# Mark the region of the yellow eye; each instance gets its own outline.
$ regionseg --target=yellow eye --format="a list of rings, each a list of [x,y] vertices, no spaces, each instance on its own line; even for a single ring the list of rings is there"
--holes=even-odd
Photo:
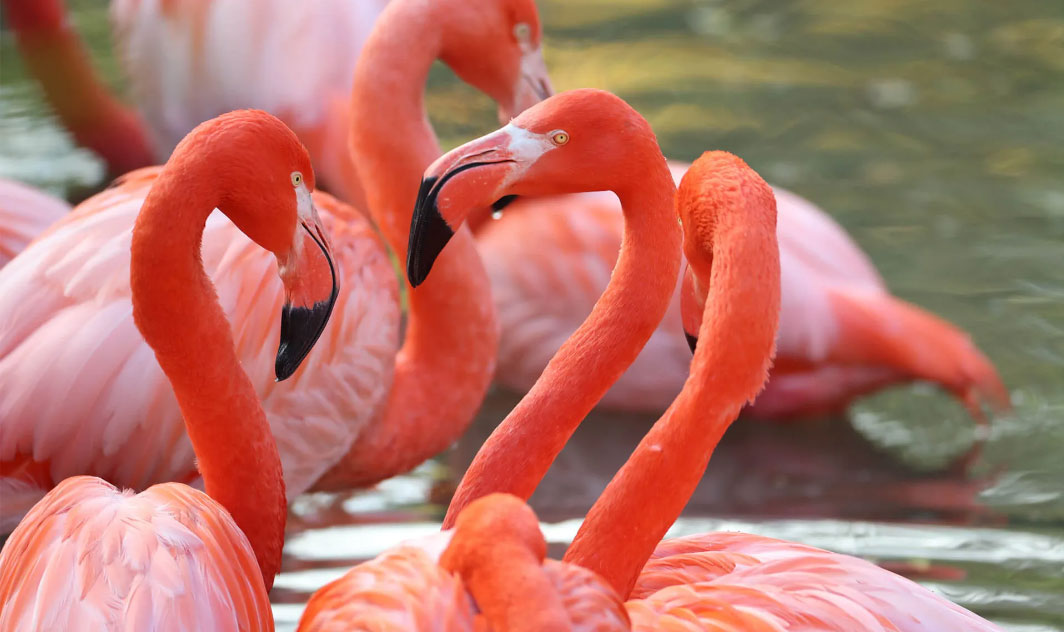
[[[550,137],[552,142],[556,145],[564,145],[569,141],[570,137],[568,133],[562,130],[557,130],[552,132]]]
[[[516,23],[513,29],[514,37],[520,42],[527,42],[531,36],[531,27],[526,22]]]
[[[299,187],[304,181],[303,176],[301,172],[295,171],[291,173],[291,179],[293,186]]]

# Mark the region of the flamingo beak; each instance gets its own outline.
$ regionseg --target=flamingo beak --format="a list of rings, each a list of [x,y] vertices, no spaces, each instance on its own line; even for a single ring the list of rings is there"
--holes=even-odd
[[[472,210],[509,202],[505,189],[518,169],[519,161],[511,149],[513,138],[509,126],[455,149],[442,156],[427,169],[422,180],[414,210],[409,237],[407,259],[407,277],[413,288],[425,281],[436,259]]]
[[[537,47],[533,49],[529,48],[524,51],[521,58],[519,75],[512,92],[513,96],[513,104],[507,107],[500,103],[498,110],[498,117],[501,124],[505,124],[528,108],[548,98],[554,94],[543,56],[541,48]]]
[[[280,341],[276,357],[275,372],[278,382],[292,376],[319,338],[329,319],[338,296],[339,285],[328,239],[314,208],[311,204],[309,213],[300,213],[291,250],[283,259],[279,258],[279,271],[285,290],[285,300],[282,308]]]
[[[693,354],[697,345],[699,329],[701,325],[705,300],[705,295],[699,286],[697,280],[688,264],[685,268],[681,285],[681,317],[684,333]]]

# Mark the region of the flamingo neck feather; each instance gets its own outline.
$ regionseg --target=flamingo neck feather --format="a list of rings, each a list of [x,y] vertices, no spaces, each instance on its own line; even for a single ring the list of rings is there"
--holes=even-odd
[[[279,454],[257,395],[236,355],[230,326],[201,260],[201,242],[206,219],[215,208],[224,205],[224,186],[212,172],[212,161],[181,148],[196,149],[196,143],[186,140],[155,182],[142,207],[134,228],[131,253],[131,283],[134,320],[173,387],[208,495],[225,507],[247,538],[259,564],[268,591],[279,568],[287,508]]]
[[[494,372],[498,335],[489,281],[468,228],[461,228],[435,262],[431,277],[414,292],[406,285],[409,312],[404,343],[397,355],[392,387],[382,413],[358,439],[344,459],[318,484],[325,488],[369,484],[407,470],[447,448],[463,432],[475,416]],[[441,153],[424,107],[423,93],[430,67],[442,51],[441,21],[446,19],[446,3],[394,2],[386,8],[360,54],[354,80],[351,108],[351,149],[363,183],[371,215],[400,262],[405,261],[413,209],[422,173]]]
[[[527,500],[577,427],[614,382],[630,366],[663,317],[675,287],[680,259],[681,235],[674,211],[675,184],[655,141],[650,142],[651,151],[633,152],[631,165],[634,178],[628,178],[629,186],[614,191],[620,199],[625,220],[621,249],[609,283],[584,323],[569,337],[549,363],[533,387],[491,435],[473,461],[452,500],[443,527],[448,528],[466,504],[491,492],[506,492]]]
[[[692,495],[719,440],[746,402],[752,401],[764,385],[774,352],[780,304],[779,266],[774,200],[743,196],[745,182],[703,182],[702,187],[729,187],[731,208],[743,209],[745,204],[773,204],[769,213],[762,207],[751,212],[722,212],[712,218],[712,254],[702,257],[702,266],[692,262],[696,275],[709,281],[706,305],[690,374],[680,395],[650,430],[589,512],[564,559],[595,571],[610,583],[624,599],[628,597],[643,566]],[[701,203],[697,196],[685,196],[681,185],[680,203]]]

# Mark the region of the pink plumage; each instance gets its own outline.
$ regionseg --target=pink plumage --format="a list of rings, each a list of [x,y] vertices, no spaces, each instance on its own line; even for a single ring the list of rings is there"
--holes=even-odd
[[[196,474],[192,451],[171,388],[132,320],[129,283],[129,248],[134,219],[159,170],[153,167],[129,174],[117,185],[82,203],[0,271],[0,491],[5,499],[0,515],[0,532],[10,532],[24,512],[58,481],[77,474],[94,474],[124,488],[143,489],[156,482],[193,480]],[[381,239],[361,215],[325,194],[314,193],[314,201],[332,238],[341,288],[333,319],[302,368],[289,380],[277,384],[271,369],[277,346],[283,290],[274,258],[242,235],[234,225],[216,212],[207,220],[201,255],[232,326],[237,352],[258,393],[278,444],[290,498],[306,489],[343,454],[374,415],[388,391],[398,340],[398,299],[396,279]]]
[[[799,195],[774,187],[778,210],[777,229],[780,251],[782,299],[776,365],[768,385],[751,408],[756,415],[778,418],[837,412],[858,395],[894,382],[917,379],[936,382],[961,397],[974,412],[980,400],[1006,407],[1009,398],[994,368],[963,332],[935,316],[891,296],[871,261],[832,218]],[[515,390],[528,391],[558,348],[586,317],[608,281],[620,247],[622,218],[616,197],[608,192],[519,200],[478,231],[478,247],[489,271],[501,329],[497,379]],[[667,314],[637,359],[600,401],[604,407],[651,412],[664,410],[680,390],[689,372],[690,352],[681,324],[678,287]],[[689,165],[670,162],[674,178],[679,181]]]
[[[5,265],[20,252],[38,235],[48,226],[70,211],[70,205],[60,199],[18,182],[0,178],[0,268]]]
[[[233,109],[256,108],[271,112],[285,122],[307,146],[320,181],[358,208],[366,208],[356,177],[344,171],[352,168],[347,145],[347,114],[351,83],[360,50],[387,0],[328,0],[294,4],[285,0],[229,0],[223,3],[200,0],[112,0],[111,11],[118,52],[130,81],[133,97],[156,145],[157,158],[164,159],[180,139],[198,123]]]
[[[256,558],[245,536],[222,506],[203,493],[179,484],[159,484],[139,494],[119,490],[99,479],[83,476],[66,479],[27,515],[26,527],[14,533],[0,554],[0,630],[63,630],[85,632],[158,629],[153,625],[163,621],[172,630],[273,630],[272,612]]]

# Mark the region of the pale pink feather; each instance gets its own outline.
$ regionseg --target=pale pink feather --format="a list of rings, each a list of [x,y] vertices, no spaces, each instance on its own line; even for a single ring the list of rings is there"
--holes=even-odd
[[[354,69],[361,47],[388,0],[320,0],[294,3],[287,0],[228,0],[220,3],[201,0],[112,0],[111,11],[117,48],[131,84],[133,97],[156,143],[159,158],[163,160],[195,125],[222,113],[239,108],[260,108],[281,118],[307,145],[320,180],[336,188],[348,184],[340,167],[348,153],[346,115]]]
[[[140,490],[155,482],[190,481],[195,475],[194,457],[171,388],[132,321],[129,284],[129,251],[133,222],[158,170],[151,168],[131,173],[118,185],[81,204],[0,271],[0,464],[26,454],[47,466],[50,483],[78,474],[94,474],[121,486]],[[259,395],[278,444],[290,498],[304,491],[344,453],[376,412],[388,390],[398,341],[398,290],[392,266],[380,238],[362,216],[323,193],[314,194],[325,228],[331,232],[341,290],[331,322],[299,371],[286,382],[276,383],[273,373],[283,292],[274,257],[256,246],[218,212],[207,219],[201,256],[233,328],[237,353]],[[24,483],[0,477],[0,490],[19,491],[19,504],[0,510],[0,527],[9,532],[34,496]],[[47,484],[36,486],[37,499],[47,490]]]
[[[179,484],[159,484],[139,494],[118,490],[100,479],[82,476],[64,480],[33,508],[0,553],[0,630],[75,630],[88,632],[124,630],[273,630],[272,614],[260,570],[249,543],[225,509],[203,493]]]
[[[742,533],[708,533],[662,541],[645,567],[626,605],[634,630],[759,630],[814,631],[983,632],[998,631],[998,627],[925,588],[862,559],[821,550],[815,547]]]
[[[0,178],[0,267],[4,266],[21,251],[48,226],[70,211],[70,206],[65,201],[18,182]]]
[[[786,190],[775,188],[781,267],[781,314],[777,345],[777,363],[796,362],[804,368],[796,372],[776,371],[752,409],[763,416],[784,417],[807,412],[823,412],[845,404],[855,395],[901,379],[933,379],[962,396],[971,388],[998,404],[1008,401],[993,367],[959,330],[892,297],[869,259],[831,217],[806,200]],[[529,389],[558,348],[586,317],[608,281],[620,247],[623,220],[617,198],[609,192],[520,200],[507,207],[499,219],[487,222],[478,233],[478,248],[490,273],[501,331],[496,379],[519,392]],[[689,372],[690,352],[681,325],[678,287],[667,314],[634,363],[601,400],[603,407],[650,412],[664,410],[678,394]],[[860,303],[881,314],[880,330],[896,333],[878,340],[844,339],[840,296],[850,305]],[[833,357],[846,344],[868,356],[843,363]],[[921,347],[933,348],[942,358],[934,365],[917,356]],[[677,182],[686,170],[687,164],[669,163]]]

